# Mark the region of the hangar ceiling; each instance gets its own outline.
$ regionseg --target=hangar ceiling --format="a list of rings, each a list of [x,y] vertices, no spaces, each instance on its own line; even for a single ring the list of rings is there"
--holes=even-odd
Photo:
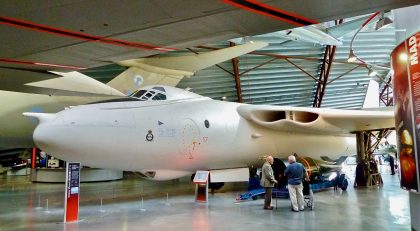
[[[322,22],[418,4],[418,0],[342,0],[338,2],[334,0],[308,0],[285,1],[264,0],[260,1],[236,0],[142,0],[138,1],[65,0],[61,1],[3,1],[0,7],[0,21],[2,48],[0,52],[1,65],[46,70],[89,68],[106,65],[111,62],[157,54],[173,49],[177,50],[248,35],[254,35],[296,27],[298,24],[259,14],[233,6],[228,2],[259,2],[273,9],[290,12],[293,18],[307,18],[311,21]],[[31,63],[39,63],[56,65],[31,65]]]

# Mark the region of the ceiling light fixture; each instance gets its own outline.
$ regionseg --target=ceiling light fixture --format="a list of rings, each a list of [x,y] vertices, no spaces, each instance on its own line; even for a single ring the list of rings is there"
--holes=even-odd
[[[379,24],[384,26],[389,24],[390,21],[392,24],[392,19],[391,21],[388,17],[388,20],[383,18],[387,18],[382,16],[385,14],[382,12],[377,12],[373,14],[360,26],[360,27],[355,33],[352,38],[350,42],[349,56],[347,61],[350,63],[357,61],[361,62],[358,64],[365,64],[367,68],[368,64],[369,65],[369,69],[370,71],[371,67],[379,68],[383,69],[390,70],[391,68],[384,65],[376,64],[372,64],[365,61],[359,58],[354,51],[353,47],[353,43],[357,35],[369,22],[380,14],[381,14],[380,22],[382,18],[384,20]],[[382,27],[378,27],[378,22],[377,24],[377,28],[381,28]],[[371,75],[376,75],[377,73],[377,72],[373,74]]]
[[[375,26],[375,30],[379,30],[386,27],[387,26],[393,23],[393,21],[388,17],[386,17],[384,16],[384,12],[382,12],[379,19],[376,24]]]
[[[368,68],[368,75],[369,77],[373,77],[377,75],[378,74],[377,71],[374,70],[369,67]]]
[[[358,59],[354,53],[353,49],[350,49],[349,56],[347,61],[351,63],[352,62],[354,62]]]

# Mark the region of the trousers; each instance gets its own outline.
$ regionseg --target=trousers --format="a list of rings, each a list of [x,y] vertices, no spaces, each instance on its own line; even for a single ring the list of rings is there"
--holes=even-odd
[[[303,210],[304,210],[304,202],[303,191],[303,187],[302,183],[301,183],[297,185],[293,185],[289,184],[288,185],[289,194],[292,205],[292,209],[296,211]]]
[[[265,197],[264,204],[264,208],[269,208],[271,206],[272,194],[272,187],[264,187],[265,191]]]

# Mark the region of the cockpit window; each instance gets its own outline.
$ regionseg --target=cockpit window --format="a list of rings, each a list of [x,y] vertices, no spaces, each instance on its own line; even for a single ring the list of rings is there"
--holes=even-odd
[[[162,87],[155,87],[151,88],[162,92],[166,92],[164,88]]]
[[[167,98],[165,89],[162,87],[153,87],[152,89],[148,90],[140,90],[132,94],[131,97],[133,97],[137,98],[141,100],[166,100]]]
[[[141,96],[147,92],[146,90],[141,90],[136,92],[132,95],[131,96],[133,97],[140,98],[140,96]]]
[[[154,94],[151,92],[147,92],[144,96],[144,97],[149,98]],[[143,97],[142,96],[142,98],[143,98]]]
[[[166,100],[166,95],[159,93],[155,95],[152,99],[153,100]]]

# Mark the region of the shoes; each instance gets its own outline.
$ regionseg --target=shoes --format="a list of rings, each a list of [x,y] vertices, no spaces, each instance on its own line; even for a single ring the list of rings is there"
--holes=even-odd
[[[299,212],[299,210],[290,209],[294,212]]]
[[[264,210],[273,210],[274,207],[272,206],[268,207],[264,207]]]
[[[304,211],[304,209],[300,209],[299,211]]]

